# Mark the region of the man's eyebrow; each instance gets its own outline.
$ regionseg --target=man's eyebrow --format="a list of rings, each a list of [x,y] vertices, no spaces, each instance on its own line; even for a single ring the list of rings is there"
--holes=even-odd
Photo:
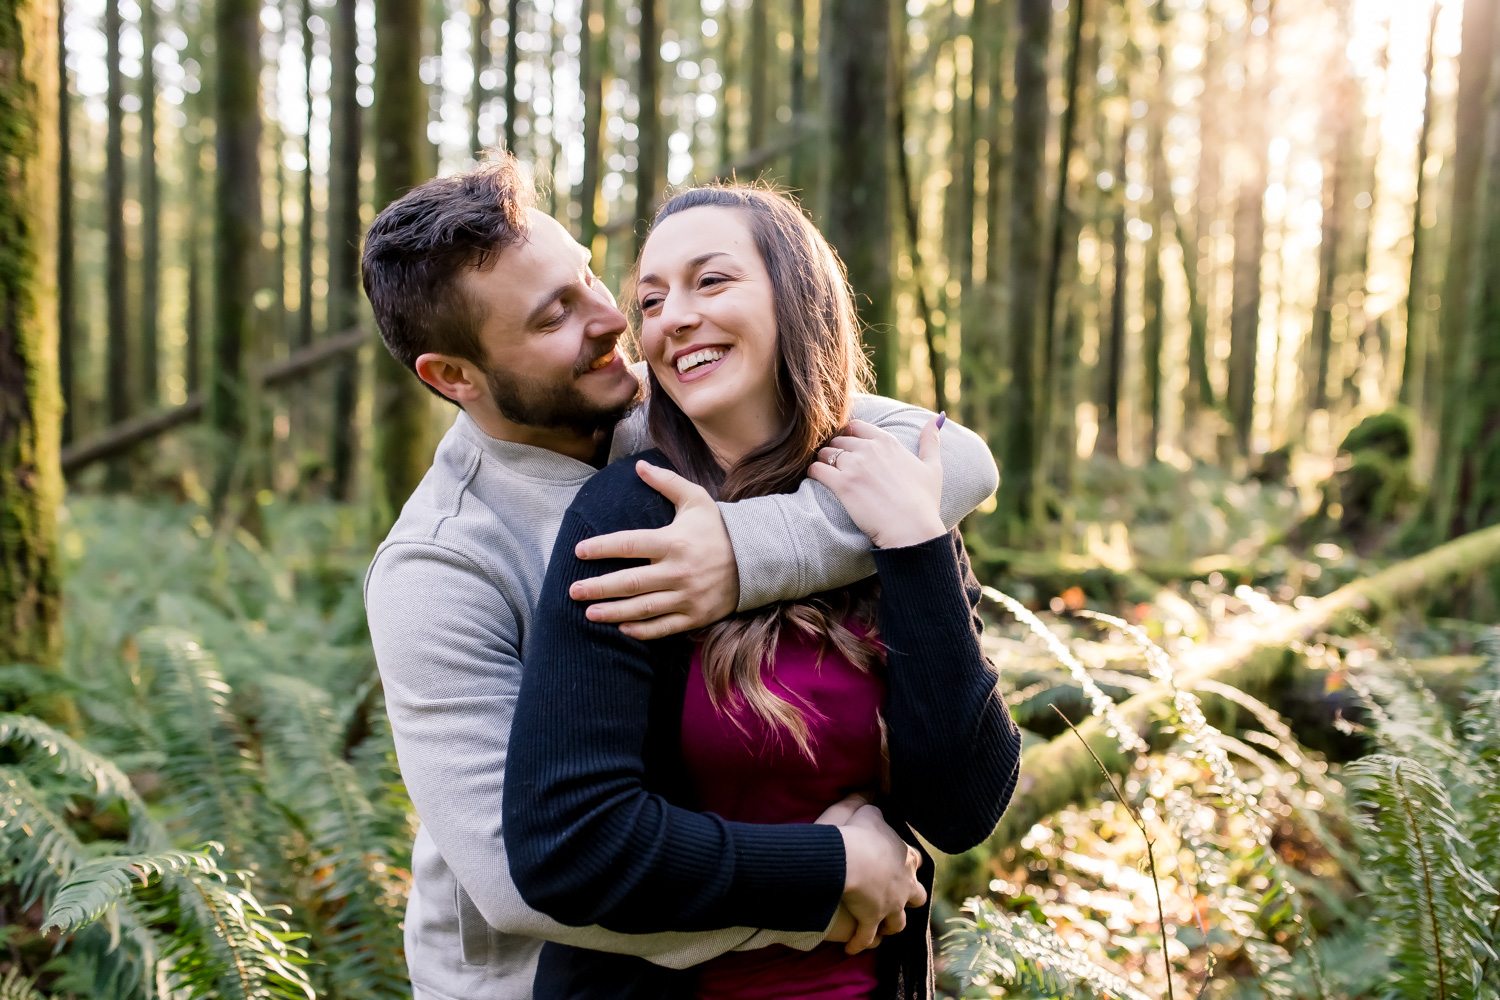
[[[709,251],[694,257],[687,262],[686,269],[690,271],[694,270],[716,257],[723,256],[730,256],[726,251]],[[651,273],[638,278],[638,283],[642,284],[649,283],[660,283],[662,279],[656,273]]]

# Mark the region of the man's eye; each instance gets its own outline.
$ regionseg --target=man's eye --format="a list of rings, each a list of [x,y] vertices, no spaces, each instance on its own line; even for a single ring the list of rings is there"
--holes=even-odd
[[[563,310],[543,320],[541,325],[543,329],[551,329],[560,325],[566,318],[566,310]]]

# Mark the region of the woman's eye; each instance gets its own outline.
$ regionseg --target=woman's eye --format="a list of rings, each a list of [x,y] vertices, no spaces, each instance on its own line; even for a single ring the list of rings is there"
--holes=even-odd
[[[661,303],[661,297],[656,295],[652,295],[640,299],[640,308],[645,311],[650,309]]]
[[[700,285],[705,286],[720,284],[727,280],[726,276],[719,274],[706,274],[700,277]]]

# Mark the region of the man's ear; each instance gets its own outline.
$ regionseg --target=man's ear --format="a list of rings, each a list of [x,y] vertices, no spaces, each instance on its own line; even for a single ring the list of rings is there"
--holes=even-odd
[[[451,400],[461,405],[482,400],[487,392],[486,379],[481,371],[470,361],[445,354],[427,353],[419,356],[415,362],[416,375],[426,383]]]

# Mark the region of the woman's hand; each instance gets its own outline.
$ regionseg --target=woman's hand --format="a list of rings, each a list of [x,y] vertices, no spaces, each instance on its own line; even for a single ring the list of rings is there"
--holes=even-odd
[[[940,516],[942,481],[939,430],[945,417],[941,414],[928,423],[920,437],[918,455],[913,455],[890,434],[868,423],[856,420],[818,452],[818,460],[808,468],[809,477],[827,486],[839,499],[850,517],[878,548],[898,548],[922,543],[948,532]]]

